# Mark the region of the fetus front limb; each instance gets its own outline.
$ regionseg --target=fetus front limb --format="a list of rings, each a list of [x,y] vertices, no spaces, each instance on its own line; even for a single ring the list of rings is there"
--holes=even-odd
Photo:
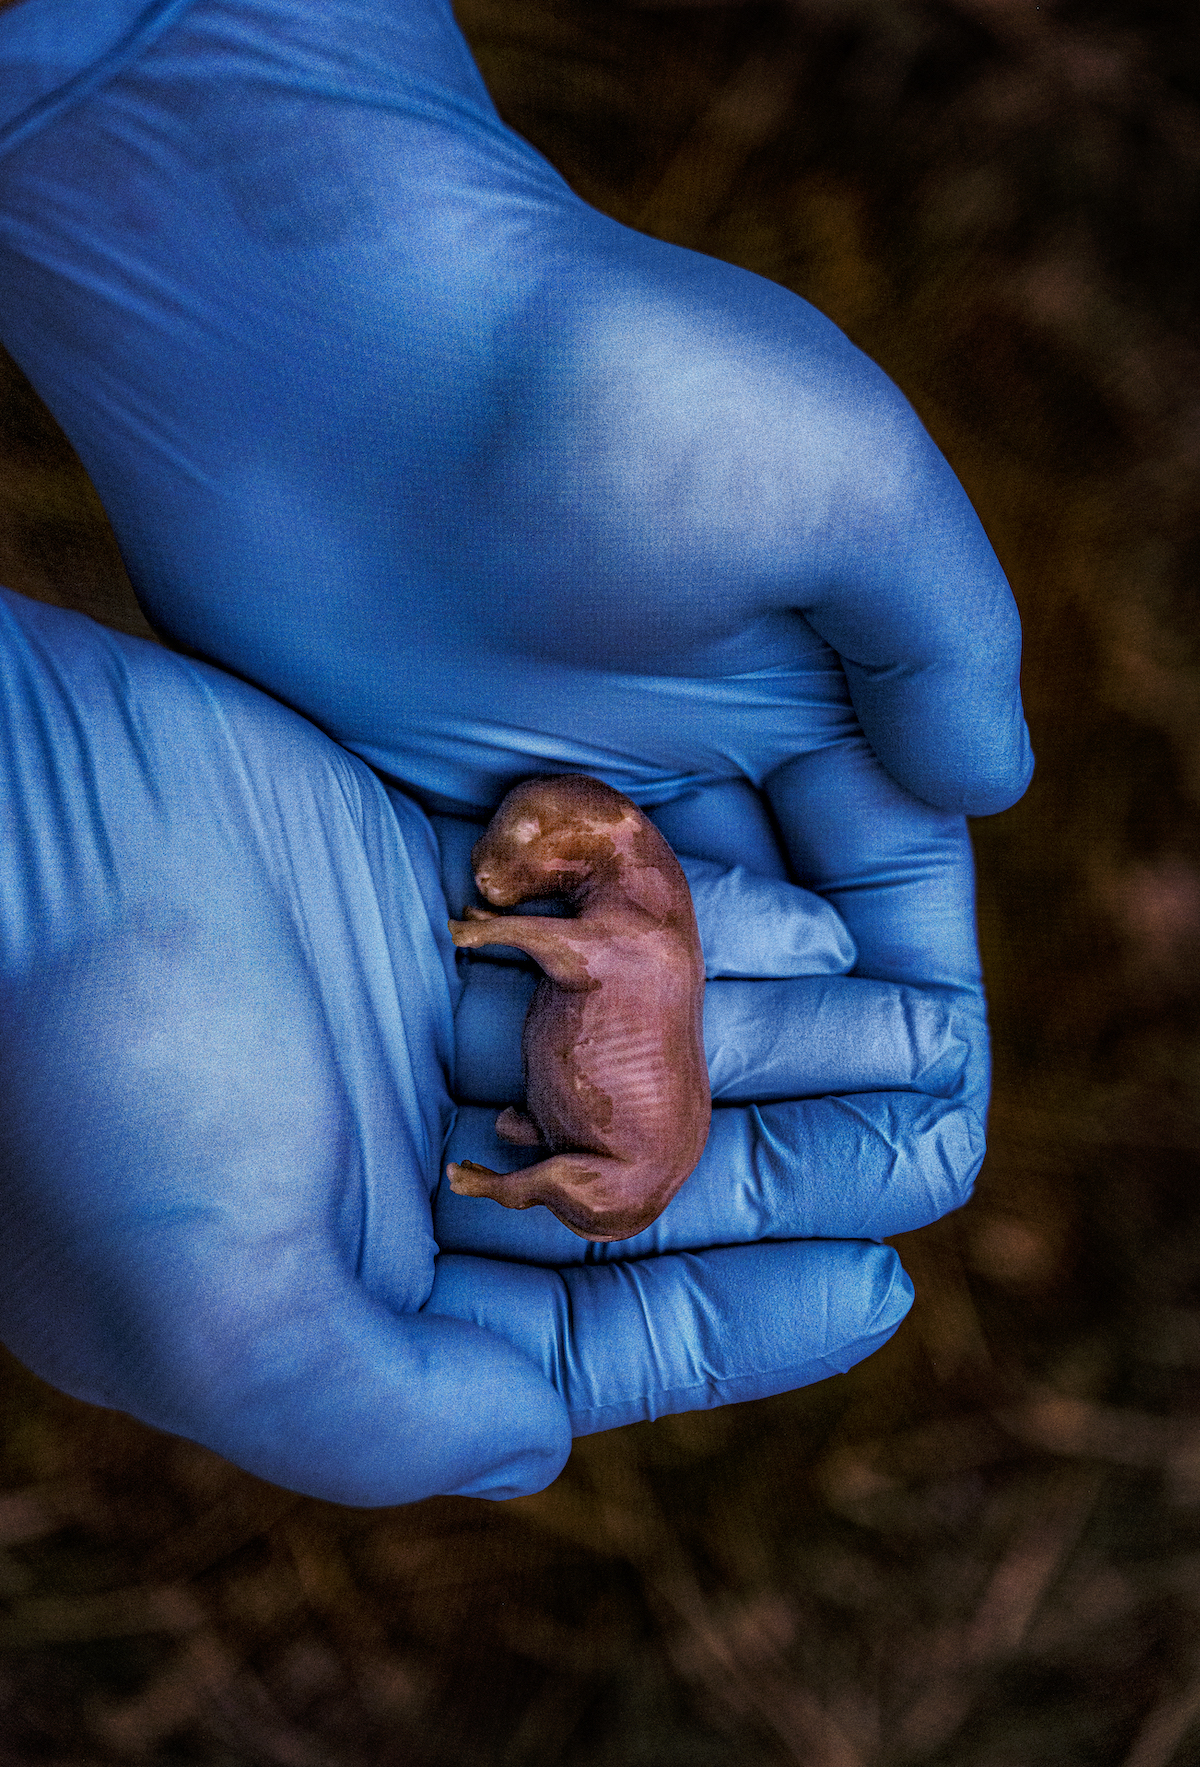
[[[483,910],[467,908],[462,919],[448,922],[454,944],[463,950],[500,945],[523,951],[536,961],[550,979],[566,990],[578,991],[597,986],[594,960],[611,936],[608,929],[592,921],[569,920],[547,916],[521,916],[493,914]]]

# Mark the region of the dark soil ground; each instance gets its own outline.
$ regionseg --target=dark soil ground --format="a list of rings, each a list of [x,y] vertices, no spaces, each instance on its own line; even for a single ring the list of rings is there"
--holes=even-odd
[[[586,0],[464,0],[459,12],[502,110],[595,203],[635,226],[751,267],[809,297],[877,358],[908,393],[966,485],[1010,575],[1027,629],[1026,695],[1040,772],[1020,807],[975,829],[998,1060],[990,1154],[973,1203],[951,1220],[898,1242],[919,1300],[884,1353],[812,1391],[583,1440],[560,1480],[542,1496],[498,1507],[454,1498],[380,1513],[340,1510],[265,1486],[199,1449],[54,1394],[10,1361],[0,1362],[0,1765],[60,1767],[769,1767],[1185,1767],[1200,1761],[1200,793],[1200,355],[1195,331],[1200,137],[1200,13],[1184,0],[1034,5],[1024,0],[807,0],[720,7]],[[95,497],[53,424],[10,368],[0,390],[0,581],[133,630],[145,630]]]

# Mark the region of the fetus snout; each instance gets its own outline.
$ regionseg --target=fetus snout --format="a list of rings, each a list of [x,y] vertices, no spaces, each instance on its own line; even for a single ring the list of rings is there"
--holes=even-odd
[[[514,905],[519,899],[519,890],[510,880],[506,880],[502,872],[488,868],[482,868],[474,873],[476,885],[481,895],[495,906],[503,907]]]

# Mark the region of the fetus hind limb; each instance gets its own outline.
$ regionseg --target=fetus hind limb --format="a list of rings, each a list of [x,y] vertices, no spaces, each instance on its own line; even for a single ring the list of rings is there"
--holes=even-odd
[[[645,1198],[643,1176],[628,1162],[588,1151],[557,1154],[535,1165],[506,1174],[497,1173],[473,1161],[451,1162],[446,1169],[452,1190],[459,1195],[488,1197],[509,1208],[523,1209],[542,1203],[578,1237],[604,1242],[627,1238],[649,1226],[661,1211],[662,1202]]]

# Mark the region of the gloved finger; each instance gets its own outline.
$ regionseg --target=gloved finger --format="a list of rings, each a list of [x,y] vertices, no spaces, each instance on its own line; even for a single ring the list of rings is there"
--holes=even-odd
[[[434,1233],[440,1249],[556,1266],[645,1257],[652,1254],[748,1243],[766,1238],[883,1238],[927,1224],[965,1202],[984,1153],[982,1123],[959,1103],[916,1092],[879,1092],[746,1107],[716,1107],[702,1160],[658,1219],[643,1233],[606,1245],[583,1241],[540,1204],[524,1210],[507,1209],[490,1199],[455,1195],[444,1176],[433,1196]],[[493,1109],[461,1107],[447,1144],[445,1161],[471,1160],[505,1173],[533,1164],[531,1150],[512,1146],[495,1136]]]
[[[761,794],[745,779],[731,779],[671,800],[648,811],[650,818],[677,854],[685,853],[728,868],[743,866],[757,876],[785,880],[789,877],[787,860]]]
[[[1006,808],[1022,794],[1032,773],[1032,756],[1019,693],[1020,622],[1004,573],[961,485],[903,397],[864,361],[859,372],[863,426],[855,446],[856,488],[862,507],[846,509],[819,583],[803,595],[800,606],[811,626],[839,653],[862,729],[889,773],[908,791],[943,810],[982,815]]]
[[[486,827],[486,821],[477,821],[446,815],[434,815],[429,818],[438,845],[440,873],[449,915],[459,917],[466,906],[481,904],[481,899],[476,888],[471,863],[471,852],[474,845],[481,837]]]
[[[896,1329],[911,1304],[912,1287],[892,1249],[856,1241],[758,1244],[706,1253],[552,1270],[478,1258],[442,1255],[437,1263],[433,1290],[424,1314],[450,1315],[511,1339],[565,1399],[574,1435],[582,1435],[639,1420],[766,1396],[803,1386],[843,1371],[878,1348]]]
[[[895,784],[861,738],[787,763],[768,778],[763,789],[773,807],[794,873],[837,905],[858,946],[857,973],[888,981],[976,990],[981,979],[974,924],[974,876],[970,844],[963,818],[932,809]]]
[[[764,782],[796,875],[835,903],[858,949],[857,975],[934,988],[954,999],[957,1018],[971,1044],[970,1097],[980,1116],[987,1107],[988,1057],[981,970],[975,934],[974,866],[968,831],[961,817],[932,809],[896,784],[862,739],[790,761]]]
[[[464,984],[455,1015],[455,1099],[461,1104],[490,1104],[498,1108],[523,1101],[522,1042],[523,1024],[539,978],[532,968],[482,960],[465,965]]]
[[[705,1046],[714,1103],[759,1103],[903,1089],[951,1100],[961,1090],[969,1046],[947,1001],[914,990],[852,977],[826,977],[785,981],[718,981],[706,988],[704,1022]]]
[[[679,857],[693,900],[708,977],[782,977],[842,974],[854,967],[857,951],[837,911],[820,896],[777,877],[758,875],[742,864],[730,867],[681,853]]]
[[[915,990],[856,978],[828,977],[782,981],[717,980],[705,990],[704,1037],[713,1100],[721,1102],[761,1102],[904,1087],[950,1098],[961,1083],[969,1047],[947,1000]],[[471,964],[456,1017],[456,1095],[460,1103],[514,1105],[524,1098],[520,1035],[537,980],[533,971],[483,962]]]

